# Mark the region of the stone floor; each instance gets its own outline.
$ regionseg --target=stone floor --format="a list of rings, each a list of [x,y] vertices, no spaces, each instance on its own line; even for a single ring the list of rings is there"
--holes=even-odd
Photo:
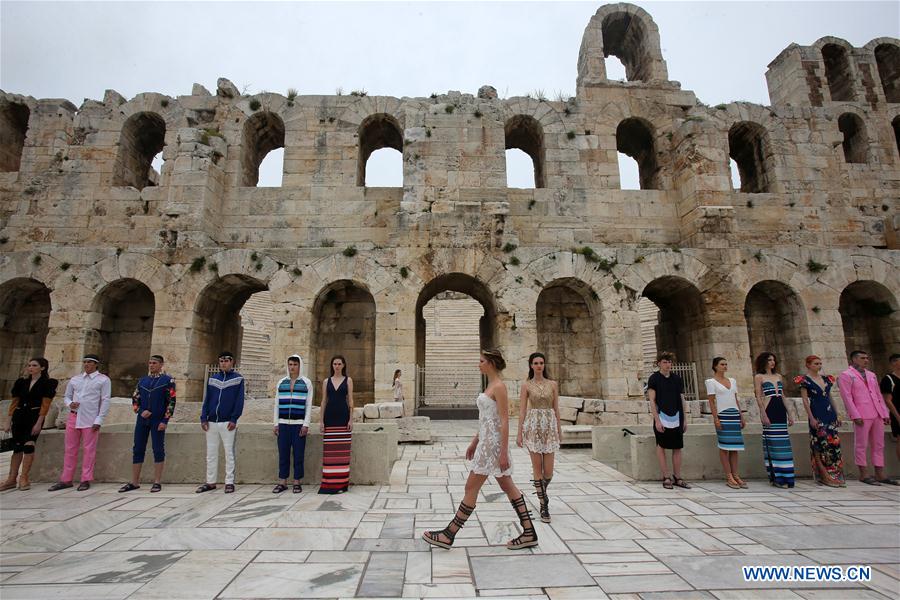
[[[444,424],[434,445],[404,445],[389,486],[353,487],[347,495],[321,496],[309,487],[301,494],[272,495],[270,486],[240,486],[233,496],[215,492],[195,496],[192,486],[165,486],[162,493],[151,495],[146,487],[126,495],[116,493],[117,485],[100,483],[87,492],[46,493],[46,485],[0,494],[0,597],[6,600],[21,598],[135,599],[268,598],[449,598],[492,597],[551,599],[789,598],[793,599],[898,598],[900,590],[900,488],[872,487],[853,482],[844,490],[825,489],[803,480],[792,490],[774,490],[765,482],[751,481],[749,490],[734,491],[717,482],[695,483],[694,490],[665,490],[657,483],[637,483],[591,458],[588,449],[564,449],[558,456],[557,473],[551,488],[553,523],[537,525],[541,546],[516,553],[502,546],[516,531],[513,511],[494,482],[484,487],[475,513],[451,550],[430,549],[420,538],[422,530],[444,527],[461,496],[467,471],[461,456],[473,423]],[[799,565],[872,565],[872,580],[866,584],[818,583],[747,584],[740,575],[742,565]],[[529,485],[529,461],[523,450],[514,449],[513,458],[520,488]],[[0,465],[5,471],[10,454],[3,454]]]

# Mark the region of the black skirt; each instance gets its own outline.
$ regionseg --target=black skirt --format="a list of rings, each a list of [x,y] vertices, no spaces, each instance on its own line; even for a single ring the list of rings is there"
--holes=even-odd
[[[681,427],[671,428],[665,428],[661,434],[654,425],[653,431],[655,435],[657,447],[658,446],[665,449],[683,449],[683,433]]]

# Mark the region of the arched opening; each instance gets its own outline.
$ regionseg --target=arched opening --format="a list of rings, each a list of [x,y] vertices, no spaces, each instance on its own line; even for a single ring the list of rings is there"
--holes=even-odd
[[[709,339],[709,328],[706,310],[700,291],[695,285],[684,279],[676,276],[663,276],[652,281],[644,289],[639,306],[639,313],[641,320],[641,333],[645,356],[645,375],[649,375],[655,368],[656,351],[668,351],[676,353],[676,364],[686,363],[694,366],[698,378],[702,380],[708,360],[713,357],[705,355]],[[689,395],[696,393],[698,380],[690,380],[690,371],[681,373],[685,378],[686,390]]]
[[[654,136],[652,126],[642,119],[634,118],[629,118],[622,121],[618,126],[616,132],[617,151],[632,158],[638,165],[640,189],[658,189],[659,185]]]
[[[400,179],[399,187],[403,185],[402,161],[403,145],[403,138],[402,129],[396,118],[388,114],[380,113],[366,117],[358,128],[359,152],[357,170],[357,186],[373,186],[369,181],[367,173],[369,169],[370,158],[375,151],[385,148],[392,149],[400,153],[399,169]]]
[[[597,302],[593,300],[594,293],[586,284],[578,280],[568,279],[553,282],[542,290],[537,301],[536,309],[538,344],[537,350],[545,354],[551,375],[559,382],[560,394],[592,398],[600,398],[600,368],[599,327],[597,323]]]
[[[647,32],[645,25],[641,19],[631,14],[622,12],[608,15],[601,22],[604,57],[615,56],[621,61],[625,68],[625,74],[628,81],[646,81],[652,79],[652,60],[648,53]]]
[[[382,148],[372,152],[366,165],[366,175],[365,186],[370,187],[403,187],[403,158],[401,152],[390,148]]]
[[[354,401],[356,406],[374,402],[376,307],[374,299],[370,292],[360,285],[349,280],[341,280],[331,284],[320,293],[314,305],[312,331],[315,381],[317,385],[330,375],[330,359],[336,355],[342,355],[346,360],[346,369],[354,384]],[[315,401],[316,405],[321,405],[320,390],[318,386]]]
[[[892,127],[895,138],[895,141],[897,146],[898,154],[900,154],[900,116],[898,116],[893,119],[892,123]]]
[[[842,147],[845,160],[848,163],[866,163],[868,155],[868,142],[865,129],[865,125],[860,117],[853,113],[843,113],[838,120],[838,126],[843,136]]]
[[[285,126],[283,121],[277,114],[267,111],[262,111],[256,113],[245,121],[242,135],[243,143],[241,161],[241,185],[245,187],[252,187],[257,186],[260,180],[260,167],[267,155],[278,148],[284,148],[285,142]],[[274,183],[274,176],[268,181]]]
[[[113,173],[113,186],[131,186],[140,190],[148,186],[159,185],[159,173],[152,168],[153,159],[163,150],[165,143],[166,123],[158,113],[142,112],[133,115],[126,120],[121,131],[118,153]]]
[[[836,44],[827,44],[822,47],[822,54],[825,70],[825,74],[832,101],[853,101],[855,96],[853,86],[853,80],[848,53],[844,47]]]
[[[763,352],[771,352],[775,354],[779,363],[778,368],[784,379],[785,388],[792,396],[799,392],[793,381],[794,376],[803,372],[805,367],[804,358],[810,354],[809,335],[805,310],[801,301],[795,291],[783,283],[771,280],[767,280],[758,283],[752,287],[745,300],[744,314],[747,325],[751,360]]]
[[[147,360],[151,350],[155,305],[154,294],[146,285],[136,279],[120,279],[105,286],[94,300],[86,334],[84,352],[98,354],[102,361],[101,368],[111,379],[113,396],[130,397],[139,378],[146,374]]]
[[[419,368],[418,387],[416,391],[418,414],[428,414],[435,418],[474,418],[478,413],[473,411],[477,394],[481,391],[481,379],[477,368],[480,349],[494,347],[496,330],[494,300],[488,288],[474,277],[460,273],[441,275],[428,283],[419,294],[416,306],[416,363]]]
[[[217,369],[217,359],[220,352],[228,350],[234,354],[237,368],[245,380],[245,395],[251,398],[267,398],[271,393],[273,361],[271,354],[272,309],[266,283],[247,275],[229,274],[210,283],[200,294],[195,305],[192,326],[189,379],[187,383],[190,397],[202,400],[204,383],[207,373]]]
[[[759,124],[747,121],[735,123],[731,128],[728,135],[729,155],[737,165],[740,178],[740,191],[746,193],[762,193],[770,191],[771,181],[771,169],[769,168],[771,157],[766,130]]]
[[[19,172],[22,153],[26,137],[30,115],[30,110],[26,105],[19,103],[12,103],[8,102],[0,106],[0,154],[0,172]]]
[[[544,172],[545,158],[543,132],[540,123],[531,116],[523,115],[517,115],[508,119],[505,125],[505,146],[506,150],[519,149],[531,158],[534,176],[534,188],[545,188]]]
[[[625,66],[617,56],[609,55],[605,57],[606,78],[610,81],[621,81],[623,82],[627,80],[627,71]]]
[[[35,280],[26,278],[17,278],[0,285],[0,398],[9,398],[8,393],[16,379],[23,375],[23,370],[29,358],[44,356],[51,305],[49,289],[43,284]]]
[[[258,171],[259,175],[257,183],[257,187],[282,187],[284,171],[284,148],[276,148],[267,154],[260,164]]]
[[[736,161],[732,158],[729,157],[729,164],[730,178],[733,190],[740,190],[741,186],[741,180],[740,171]]]
[[[505,151],[506,163],[506,167],[507,187],[511,188],[526,189],[535,189],[534,177],[535,173],[533,160],[523,150],[513,148]]]
[[[881,44],[876,47],[874,51],[877,67],[885,96],[887,102],[894,103],[900,102],[900,47],[892,44]]]
[[[839,308],[842,321],[846,353],[857,349],[865,351],[871,356],[870,369],[877,373],[881,374],[889,371],[888,357],[900,349],[900,314],[896,297],[882,284],[872,281],[857,281],[847,286],[840,295]]]

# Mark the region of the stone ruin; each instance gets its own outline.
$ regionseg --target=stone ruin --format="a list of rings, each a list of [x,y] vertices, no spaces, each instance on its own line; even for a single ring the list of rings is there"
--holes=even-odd
[[[885,371],[888,354],[900,350],[900,210],[900,40],[880,37],[859,48],[827,36],[807,47],[790,44],[770,65],[766,74],[772,106],[740,102],[708,106],[668,77],[657,27],[650,15],[632,4],[602,5],[586,26],[577,64],[577,94],[571,98],[500,97],[487,85],[473,95],[453,91],[426,98],[351,95],[242,94],[224,78],[212,94],[198,84],[184,97],[145,92],[128,100],[112,90],[77,107],[68,101],[0,92],[0,391],[6,394],[28,356],[46,355],[56,377],[77,374],[83,352],[102,354],[116,395],[128,395],[150,352],[164,354],[184,401],[200,400],[204,370],[221,349],[241,346],[240,308],[254,292],[269,291],[272,309],[271,382],[282,374],[281,358],[300,350],[313,380],[324,379],[331,354],[347,355],[359,403],[390,401],[393,370],[412,374],[425,357],[425,303],[448,290],[469,295],[485,308],[478,329],[482,345],[500,347],[508,359],[510,381],[524,377],[529,352],[544,350],[565,396],[594,399],[580,405],[586,422],[643,422],[638,408],[647,371],[640,304],[650,300],[657,310],[649,342],[696,366],[701,387],[713,355],[726,356],[744,394],[751,390],[751,358],[764,349],[777,353],[786,376],[801,372],[805,355],[819,354],[832,374],[843,368],[847,351],[858,346],[872,352],[875,370]],[[365,186],[368,157],[383,147],[402,153],[403,187],[381,188]],[[533,160],[535,189],[507,187],[505,152],[515,147]],[[284,148],[283,184],[278,188],[257,187],[259,165],[268,152]],[[617,152],[632,157],[639,166],[641,190],[621,190]],[[627,81],[608,80],[604,60],[613,55],[625,65]],[[733,189],[728,161],[737,163],[741,188]],[[405,414],[416,414],[414,394],[407,393]],[[164,162],[158,174],[150,164],[160,151]]]

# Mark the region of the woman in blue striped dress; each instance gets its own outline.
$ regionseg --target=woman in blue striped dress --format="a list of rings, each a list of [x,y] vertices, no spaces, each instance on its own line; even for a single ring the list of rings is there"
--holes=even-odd
[[[774,486],[780,488],[794,488],[794,465],[789,431],[789,427],[794,422],[785,405],[783,395],[783,378],[777,371],[777,358],[772,352],[762,352],[755,361],[756,374],[754,378],[755,391],[763,430],[762,438],[764,458],[770,482]]]
[[[712,363],[714,377],[706,380],[707,396],[714,419],[717,436],[720,459],[726,476],[726,486],[735,489],[748,487],[738,474],[738,452],[744,450],[742,432],[745,422],[737,401],[737,385],[735,379],[726,377],[728,365],[725,357],[715,357]]]

